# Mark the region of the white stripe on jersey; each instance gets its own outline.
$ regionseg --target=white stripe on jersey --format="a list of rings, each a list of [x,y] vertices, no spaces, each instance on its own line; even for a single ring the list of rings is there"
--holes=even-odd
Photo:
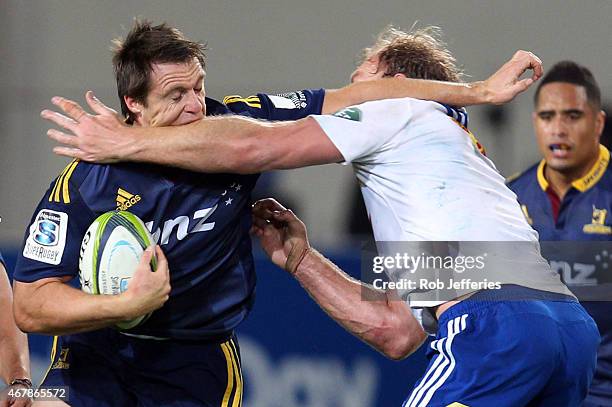
[[[432,365],[428,370],[420,383],[414,390],[404,407],[425,407],[431,399],[436,391],[443,385],[454,369],[456,365],[456,360],[452,351],[452,345],[454,337],[466,329],[466,320],[469,314],[464,314],[447,322],[447,327],[448,337],[432,342],[431,347],[437,350],[439,354],[434,361]]]

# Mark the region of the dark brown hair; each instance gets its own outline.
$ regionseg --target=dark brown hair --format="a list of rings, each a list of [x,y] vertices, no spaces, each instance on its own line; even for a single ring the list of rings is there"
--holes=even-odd
[[[568,83],[584,87],[587,95],[587,99],[596,110],[601,110],[601,91],[592,73],[588,68],[573,61],[565,60],[557,63],[551,67],[539,83],[534,96],[534,103],[537,105],[541,88],[548,83],[559,82]]]
[[[153,64],[160,63],[178,63],[189,62],[196,58],[204,69],[205,65],[205,45],[188,40],[178,29],[169,26],[165,23],[154,25],[146,20],[136,20],[132,28],[124,40],[120,38],[113,41],[113,66],[117,84],[118,95],[120,100],[122,113],[126,118],[127,123],[132,124],[135,118],[128,108],[124,100],[124,96],[129,96],[146,105],[146,100],[150,87],[150,78]]]

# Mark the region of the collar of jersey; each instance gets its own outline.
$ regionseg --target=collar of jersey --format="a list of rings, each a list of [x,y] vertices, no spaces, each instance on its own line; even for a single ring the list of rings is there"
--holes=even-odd
[[[597,161],[589,171],[582,177],[572,182],[572,186],[580,192],[584,192],[594,186],[603,176],[608,166],[610,159],[610,152],[605,146],[601,145],[600,146],[599,156]],[[542,159],[537,169],[537,179],[540,186],[543,191],[547,191],[549,184],[544,175],[545,161],[546,160]]]

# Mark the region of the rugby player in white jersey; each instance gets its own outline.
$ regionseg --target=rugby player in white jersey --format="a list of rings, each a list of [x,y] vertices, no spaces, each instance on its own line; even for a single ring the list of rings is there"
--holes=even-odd
[[[256,203],[254,230],[273,262],[289,271],[330,316],[352,333],[393,359],[401,359],[421,346],[426,334],[407,306],[424,307],[440,326],[429,351],[430,365],[406,401],[405,406],[577,406],[584,397],[593,374],[599,337],[596,325],[538,254],[537,236],[524,219],[515,197],[507,188],[492,162],[480,152],[472,135],[466,130],[463,111],[437,103],[407,98],[367,103],[340,111],[333,116],[314,116],[297,122],[265,123],[239,118],[216,118],[183,127],[151,129],[146,134],[122,126],[111,110],[89,96],[88,101],[97,116],[88,115],[74,103],[61,98],[57,103],[72,119],[48,112],[42,115],[73,133],[67,134],[51,129],[50,136],[68,147],[56,147],[56,152],[89,160],[107,161],[120,160],[148,161],[208,172],[252,172],[337,162],[351,163],[360,182],[376,239],[385,254],[386,242],[457,241],[471,253],[479,246],[466,244],[472,241],[520,243],[485,246],[497,259],[486,272],[487,277],[500,285],[488,290],[469,285],[454,289],[455,297],[439,299],[431,290],[403,290],[398,292],[378,290],[351,278],[309,246],[304,225],[290,212],[272,199]],[[429,29],[409,33],[389,31],[370,49],[362,65],[352,74],[352,82],[390,76],[400,76],[451,81],[459,79],[453,58]],[[516,95],[534,80],[519,80],[521,72],[540,63],[531,53],[519,52],[501,71]],[[390,269],[395,278],[401,279],[403,274]],[[565,350],[578,348],[582,350],[573,354]]]

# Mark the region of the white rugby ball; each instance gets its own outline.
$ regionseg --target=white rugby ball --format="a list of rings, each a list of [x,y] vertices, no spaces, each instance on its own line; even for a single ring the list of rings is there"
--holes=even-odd
[[[142,221],[135,215],[126,211],[112,211],[100,215],[90,226],[86,232],[81,245],[79,263],[79,275],[82,291],[92,294],[117,295],[127,290],[129,282],[133,275],[145,249],[153,244],[153,238]],[[145,321],[150,314],[116,324],[119,329],[130,329]],[[151,263],[154,271],[156,268],[156,260],[153,256]]]

